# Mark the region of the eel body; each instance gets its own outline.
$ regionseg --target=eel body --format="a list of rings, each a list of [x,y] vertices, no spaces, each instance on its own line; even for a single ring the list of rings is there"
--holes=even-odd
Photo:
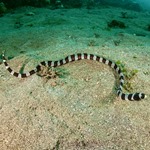
[[[18,78],[25,78],[30,76],[40,71],[42,66],[52,67],[56,67],[67,64],[67,63],[71,62],[85,59],[97,61],[105,64],[109,66],[117,72],[119,76],[119,85],[117,89],[117,95],[123,100],[138,101],[145,98],[147,96],[143,93],[131,93],[127,94],[123,93],[124,76],[121,70],[117,64],[103,57],[92,54],[82,53],[74,54],[70,55],[63,59],[54,61],[43,61],[38,64],[34,69],[26,73],[20,73],[16,72],[9,66],[5,57],[4,52],[2,55],[3,62],[6,68],[10,73],[12,75]]]

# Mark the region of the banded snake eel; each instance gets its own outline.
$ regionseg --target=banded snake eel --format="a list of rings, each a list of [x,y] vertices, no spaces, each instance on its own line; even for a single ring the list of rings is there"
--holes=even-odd
[[[120,83],[117,89],[117,95],[123,100],[138,101],[147,97],[146,96],[144,93],[131,93],[127,94],[123,93],[123,92],[124,76],[121,70],[117,65],[117,64],[103,57],[97,56],[93,54],[82,53],[74,54],[70,55],[63,59],[54,61],[43,61],[38,64],[34,69],[26,73],[20,73],[16,72],[12,69],[10,67],[7,62],[6,57],[5,59],[5,55],[3,52],[2,56],[3,62],[6,68],[10,73],[12,75],[19,78],[25,78],[30,76],[40,71],[41,71],[41,66],[54,67],[60,66],[74,61],[86,59],[90,60],[94,60],[105,64],[109,66],[115,70],[118,74],[119,75],[119,79]]]

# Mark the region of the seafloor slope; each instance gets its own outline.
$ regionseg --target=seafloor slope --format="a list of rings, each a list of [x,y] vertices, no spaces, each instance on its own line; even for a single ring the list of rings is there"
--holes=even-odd
[[[150,32],[148,29],[150,13],[141,13],[119,9],[107,8],[93,9],[68,9],[56,10],[29,8],[18,9],[0,18],[0,52],[5,50],[8,57],[10,66],[17,71],[23,66],[26,72],[35,67],[40,61],[47,60],[57,60],[73,53],[85,52],[103,56],[114,61],[120,61],[128,71],[136,70],[136,75],[129,81],[133,89],[129,89],[134,92],[143,92],[147,94],[147,99],[139,102],[133,102],[121,101],[116,95],[115,90],[117,78],[118,78],[108,66],[94,62],[85,60],[68,64],[58,68],[61,76],[48,80],[43,77],[35,75],[25,79],[19,79],[12,76],[6,71],[4,65],[0,64],[0,149],[5,150],[9,149],[14,150],[20,149],[33,150],[83,149],[99,150],[110,149],[143,149],[148,150],[150,146],[150,64]],[[125,23],[125,28],[107,26],[114,19]]]

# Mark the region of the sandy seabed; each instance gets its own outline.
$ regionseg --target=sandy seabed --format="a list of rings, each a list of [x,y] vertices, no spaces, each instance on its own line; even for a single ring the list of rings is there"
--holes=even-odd
[[[64,77],[59,77],[48,80],[36,75],[23,79],[19,79],[12,76],[5,69],[3,64],[0,65],[0,150],[91,150],[109,150],[113,149],[117,150],[149,150],[150,144],[150,48],[150,32],[145,29],[149,23],[150,13],[138,12],[131,11],[118,8],[80,9],[62,9],[52,10],[45,8],[38,8],[24,7],[13,11],[0,18],[0,52],[6,50],[6,54],[9,59],[8,63],[16,71],[25,66],[24,70],[28,71],[34,68],[40,61],[47,60],[58,60],[74,53],[91,53],[102,56],[114,61],[121,61],[128,70],[137,69],[138,73],[132,80],[133,92],[143,92],[147,94],[147,99],[137,102],[122,101],[116,95],[115,87],[118,78],[112,69],[105,65],[97,62],[85,60],[70,63],[58,68],[64,72]],[[113,19],[123,21],[128,28],[122,29],[116,28],[112,29],[107,27],[107,23]],[[122,12],[127,12],[128,18],[122,18]]]

